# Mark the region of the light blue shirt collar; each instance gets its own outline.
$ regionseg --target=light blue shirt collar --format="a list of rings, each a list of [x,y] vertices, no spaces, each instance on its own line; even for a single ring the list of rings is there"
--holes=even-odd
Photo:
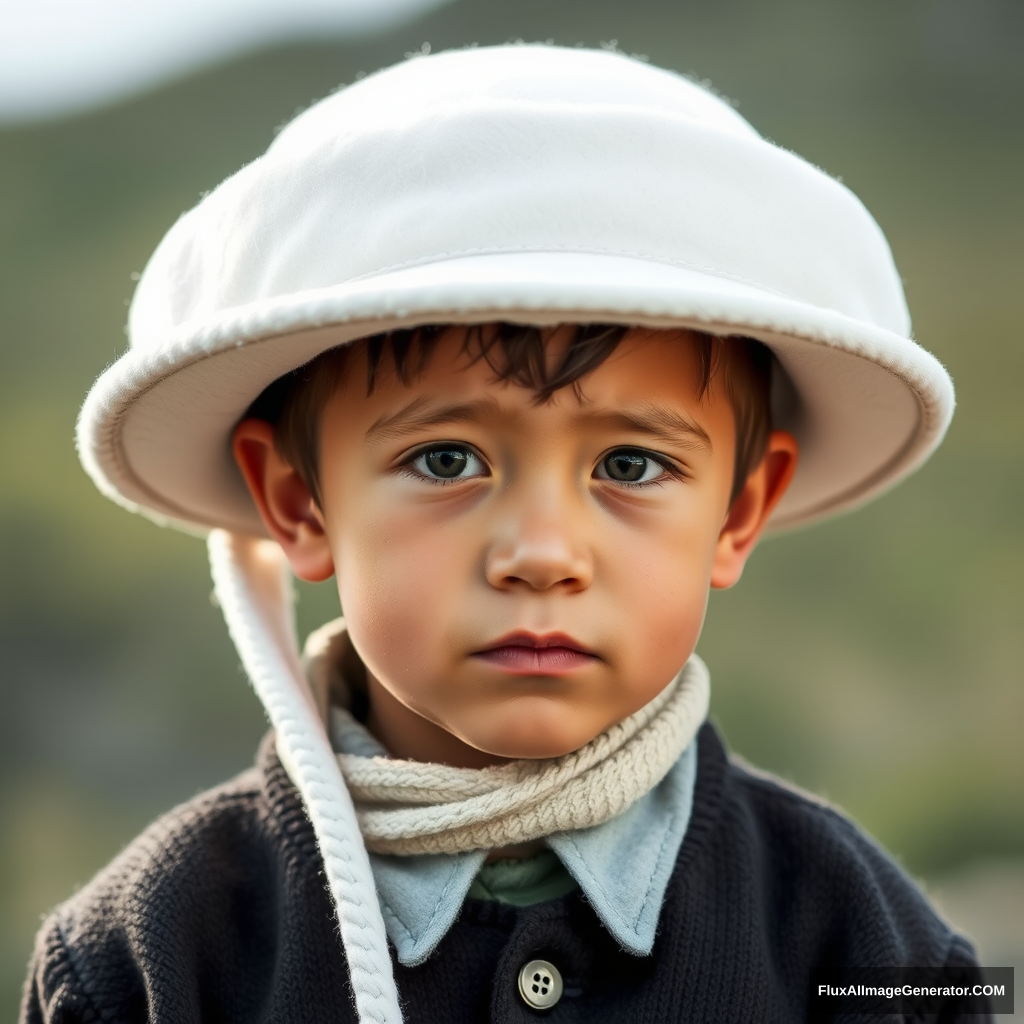
[[[579,885],[582,892],[606,928],[626,951],[642,956],[651,953],[665,892],[690,820],[697,767],[697,741],[693,740],[664,778],[656,787],[614,819],[590,828],[553,834],[545,841]],[[487,850],[460,854],[403,856],[369,854],[387,932],[402,965],[415,966],[425,961],[440,943],[460,913],[470,887],[487,856]],[[342,716],[332,716],[331,731],[335,749],[364,756],[387,754],[363,728],[344,727]]]

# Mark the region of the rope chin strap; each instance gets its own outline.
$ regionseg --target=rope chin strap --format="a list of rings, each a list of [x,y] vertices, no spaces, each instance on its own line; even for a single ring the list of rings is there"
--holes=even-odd
[[[275,729],[278,754],[297,785],[313,826],[336,911],[360,1024],[401,1024],[402,1019],[384,925],[368,858],[351,799],[302,670],[295,631],[290,569],[279,547],[273,542],[217,530],[207,540],[215,592],[240,659]]]

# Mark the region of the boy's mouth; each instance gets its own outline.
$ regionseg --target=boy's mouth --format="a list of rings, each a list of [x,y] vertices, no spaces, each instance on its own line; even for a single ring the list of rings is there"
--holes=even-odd
[[[522,631],[516,631],[501,638],[488,647],[471,655],[494,667],[517,675],[555,675],[568,672],[597,661],[599,657],[582,644],[562,632],[540,635]]]

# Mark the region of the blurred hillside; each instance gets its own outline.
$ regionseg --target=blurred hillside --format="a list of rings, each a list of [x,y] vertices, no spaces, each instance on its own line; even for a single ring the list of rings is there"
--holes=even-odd
[[[100,497],[79,468],[72,443],[76,412],[94,377],[123,350],[125,309],[136,273],[173,220],[220,180],[265,149],[278,126],[317,97],[416,50],[520,39],[616,46],[710,81],[763,133],[845,180],[881,222],[903,272],[918,339],[946,362],[958,386],[959,408],[948,442],[928,466],[896,492],[850,518],[766,544],[735,591],[714,596],[700,650],[713,669],[713,711],[739,753],[841,803],[915,872],[933,876],[985,858],[1024,858],[1024,601],[1024,428],[1022,319],[1024,315],[1024,6],[1013,0],[608,0],[463,0],[375,38],[266,51],[88,116],[0,132],[0,699],[0,1016],[12,1017],[39,913],[70,893],[159,811],[246,766],[265,725],[213,607],[203,545],[128,515]],[[299,615],[304,632],[333,614],[330,588],[304,588]]]

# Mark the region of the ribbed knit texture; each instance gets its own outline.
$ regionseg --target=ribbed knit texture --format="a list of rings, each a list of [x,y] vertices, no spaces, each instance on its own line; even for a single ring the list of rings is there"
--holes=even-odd
[[[692,819],[667,892],[657,941],[650,957],[624,954],[578,894],[523,909],[472,899],[430,960],[417,967],[395,967],[403,1008],[411,1024],[536,1024],[538,1017],[522,1003],[515,985],[520,966],[537,955],[552,961],[564,975],[565,995],[543,1019],[554,1024],[671,1024],[792,1024],[809,1019],[808,1000],[814,983],[884,977],[916,964],[937,984],[972,983],[980,977],[969,944],[949,931],[898,867],[838,813],[728,761],[712,727],[700,730],[698,773]],[[207,1024],[355,1024],[348,977],[314,835],[295,790],[268,742],[262,748],[258,769],[177,809],[149,829],[97,878],[49,918],[40,932],[20,1019],[23,1024]],[[944,1024],[992,1020],[945,1007]],[[892,1024],[900,1018],[875,1018],[870,1024]]]

